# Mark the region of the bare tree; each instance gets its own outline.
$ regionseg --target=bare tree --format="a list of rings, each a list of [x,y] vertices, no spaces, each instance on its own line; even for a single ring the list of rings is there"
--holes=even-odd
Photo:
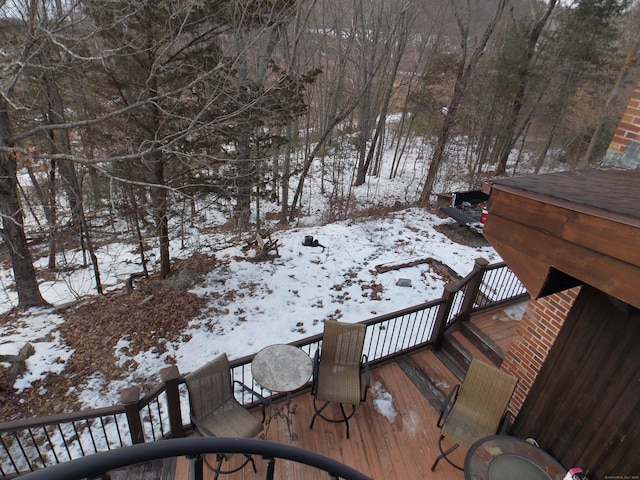
[[[517,131],[517,126],[520,119],[520,114],[525,102],[529,83],[531,79],[530,71],[534,55],[538,46],[539,39],[557,3],[557,0],[549,0],[543,11],[537,12],[537,16],[532,23],[525,45],[523,58],[515,67],[515,75],[517,79],[517,87],[505,120],[503,131],[500,137],[501,141],[497,146],[497,163],[495,175],[502,175],[506,171],[507,161],[511,151],[526,127],[527,122],[520,121],[520,127]]]
[[[470,0],[466,2],[466,15],[462,14],[454,1],[454,16],[460,35],[460,59],[458,65],[454,88],[448,105],[445,112],[442,126],[431,157],[428,171],[420,198],[420,203],[426,205],[430,203],[430,198],[441,166],[445,158],[445,154],[448,142],[459,113],[459,109],[465,96],[473,74],[481,59],[485,53],[487,45],[497,26],[507,5],[508,0],[498,0],[492,17],[487,23],[482,33],[473,46],[469,44],[472,40],[470,36],[471,8]]]
[[[384,145],[386,123],[392,94],[395,88],[396,79],[411,31],[410,27],[415,17],[414,4],[410,1],[403,1],[399,4],[385,2],[381,3],[377,12],[370,12],[374,25],[363,24],[363,35],[373,32],[380,37],[371,39],[367,44],[377,46],[380,51],[371,53],[371,58],[367,60],[364,51],[362,65],[370,65],[375,68],[362,71],[364,85],[371,84],[370,91],[366,91],[361,105],[358,162],[354,186],[364,185],[366,175],[370,169],[377,151],[377,164]],[[371,81],[366,80],[368,75],[373,75]],[[379,170],[378,164],[373,173]]]
[[[4,95],[0,99],[0,211],[3,226],[1,234],[9,249],[18,296],[18,306],[22,308],[47,305],[40,292],[32,259],[28,246],[24,228],[22,209],[20,204],[17,177],[17,154],[15,150],[15,145],[11,140],[12,136],[10,127],[11,123],[8,113],[8,102]]]
[[[9,248],[18,296],[19,308],[47,305],[39,290],[36,275],[28,245],[24,227],[24,217],[20,201],[17,176],[19,151],[13,136],[10,109],[17,107],[13,102],[15,89],[23,71],[30,58],[37,52],[38,46],[36,34],[37,13],[33,8],[26,20],[26,28],[21,20],[7,18],[3,14],[0,18],[3,34],[11,35],[20,32],[23,44],[2,43],[7,46],[0,69],[0,213],[3,227],[1,233]],[[10,8],[4,4],[3,8]]]

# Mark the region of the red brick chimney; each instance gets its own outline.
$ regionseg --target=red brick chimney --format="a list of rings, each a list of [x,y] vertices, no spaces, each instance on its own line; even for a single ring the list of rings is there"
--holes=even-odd
[[[638,83],[635,88],[632,96],[615,133],[611,141],[603,163],[603,167],[634,168],[640,168],[640,83]]]

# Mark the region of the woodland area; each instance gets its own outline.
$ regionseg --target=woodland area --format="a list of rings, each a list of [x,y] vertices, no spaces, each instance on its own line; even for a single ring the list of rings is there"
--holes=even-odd
[[[474,189],[486,177],[538,172],[551,160],[571,168],[598,165],[640,73],[636,62],[640,48],[640,4],[623,0],[577,0],[570,2],[523,0],[297,0],[223,0],[212,2],[185,0],[0,0],[0,213],[2,217],[2,252],[11,260],[21,308],[46,304],[40,293],[27,237],[36,234],[46,239],[50,269],[56,269],[56,256],[66,238],[79,242],[94,273],[97,292],[101,294],[100,267],[93,252],[98,239],[94,222],[125,220],[140,249],[140,262],[146,272],[145,252],[151,242],[159,249],[161,278],[171,273],[169,239],[175,236],[171,220],[191,209],[217,209],[227,216],[230,227],[241,232],[260,230],[261,202],[277,202],[282,226],[295,221],[311,166],[318,165],[323,178],[338,186],[332,206],[334,219],[348,218],[350,192],[380,172],[383,149],[393,150],[391,176],[403,167],[407,145],[416,137],[429,147],[413,161],[426,164],[420,204],[432,203],[445,165],[455,157],[466,185]]]

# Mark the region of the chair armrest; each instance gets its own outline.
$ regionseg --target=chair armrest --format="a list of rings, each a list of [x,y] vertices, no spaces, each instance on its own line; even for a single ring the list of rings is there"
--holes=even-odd
[[[442,405],[437,423],[437,427],[441,429],[444,424],[444,422],[448,416],[451,409],[455,403],[460,386],[461,385],[455,385],[449,393],[446,398]]]
[[[363,355],[362,358],[361,363],[363,370],[364,368],[365,380],[364,391],[362,395],[361,401],[366,401],[367,397],[367,393],[370,386],[370,369],[367,355]]]
[[[255,397],[259,399],[261,404],[262,420],[260,420],[264,423],[266,416],[266,407],[270,402],[263,396],[242,382],[238,380],[234,380],[233,383],[238,385],[244,390],[251,393]]]

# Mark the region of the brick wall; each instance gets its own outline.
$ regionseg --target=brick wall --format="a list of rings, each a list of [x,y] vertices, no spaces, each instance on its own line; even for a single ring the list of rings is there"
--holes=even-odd
[[[638,83],[635,88],[631,99],[620,121],[603,160],[602,167],[625,168],[640,168],[640,83]]]
[[[509,405],[508,410],[514,417],[518,414],[536,378],[538,373],[548,354],[580,289],[578,287],[534,300],[530,300],[513,340],[500,369],[518,378],[516,389]]]
[[[640,142],[640,82],[635,88],[633,95],[626,109],[615,133],[609,145],[609,149],[623,153],[625,150],[629,141],[632,140]]]

